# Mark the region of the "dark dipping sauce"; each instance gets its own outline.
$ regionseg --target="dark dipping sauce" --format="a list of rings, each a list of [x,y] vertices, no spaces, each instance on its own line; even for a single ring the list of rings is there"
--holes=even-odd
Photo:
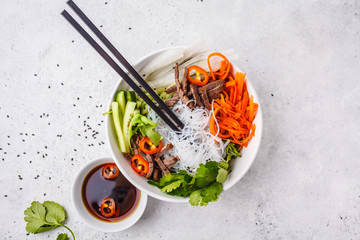
[[[103,221],[110,222],[116,222],[121,221],[125,219],[131,215],[138,207],[140,198],[141,192],[136,188],[123,176],[121,172],[116,178],[109,180],[105,179],[102,175],[102,170],[103,166],[113,163],[105,163],[96,167],[89,172],[85,178],[82,187],[82,200],[87,210],[96,218]],[[115,203],[118,203],[120,208],[120,213],[119,217],[111,217],[107,218],[102,215],[100,211],[101,202],[108,197],[114,198]]]

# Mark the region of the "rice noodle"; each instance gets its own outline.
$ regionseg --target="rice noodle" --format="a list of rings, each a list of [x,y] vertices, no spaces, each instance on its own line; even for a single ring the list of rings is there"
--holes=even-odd
[[[177,171],[181,169],[190,172],[194,172],[199,165],[208,161],[212,161],[221,162],[226,153],[225,148],[226,146],[220,138],[210,134],[209,128],[209,124],[211,113],[206,109],[198,107],[191,109],[179,101],[173,107],[174,114],[184,123],[184,127],[181,133],[177,133],[172,130],[153,110],[149,108],[148,118],[159,124],[154,130],[164,137],[163,141],[164,145],[170,142],[175,146],[165,157],[170,157],[177,156],[181,159],[173,166]]]

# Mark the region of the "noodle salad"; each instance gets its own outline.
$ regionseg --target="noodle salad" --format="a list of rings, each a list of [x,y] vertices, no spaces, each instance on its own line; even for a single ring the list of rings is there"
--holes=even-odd
[[[139,73],[157,93],[166,104],[185,125],[181,132],[174,132],[135,92],[122,90],[117,93],[110,110],[107,114],[111,114],[120,151],[127,157],[134,171],[148,179],[148,183],[159,188],[163,192],[173,196],[188,197],[190,204],[204,206],[217,200],[223,189],[222,185],[226,180],[231,170],[230,162],[241,155],[241,151],[255,135],[256,126],[253,122],[257,114],[258,104],[254,102],[253,97],[248,92],[244,73],[239,72],[233,73],[233,69],[229,59],[235,60],[237,56],[228,51],[229,58],[218,52],[210,53],[199,48],[199,42],[180,50],[175,50],[163,53],[140,69]]]

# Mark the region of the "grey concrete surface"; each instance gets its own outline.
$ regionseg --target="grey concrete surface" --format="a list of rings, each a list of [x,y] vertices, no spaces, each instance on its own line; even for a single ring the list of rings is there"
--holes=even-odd
[[[73,229],[78,239],[360,239],[360,34],[360,1],[216,1],[212,0],[172,1],[152,1],[78,0],[77,2],[126,57],[133,63],[147,53],[164,47],[188,44],[199,38],[207,39],[206,45],[212,49],[234,48],[240,57],[235,63],[244,70],[256,89],[261,101],[264,117],[264,128],[262,144],[255,162],[244,178],[236,186],[220,195],[220,200],[205,207],[192,207],[187,204],[172,204],[150,198],[144,215],[136,225],[125,231],[116,233],[104,233],[93,230],[80,221],[71,205],[70,188],[74,174],[87,162],[96,157],[110,154],[106,140],[102,113],[106,111],[109,96],[119,77],[59,14],[66,6],[65,1],[50,1],[40,0],[26,1],[2,1],[0,9],[0,200],[0,239],[55,239],[58,233],[67,231],[60,229],[36,235],[26,235],[23,211],[34,201],[54,200],[63,205],[68,215],[67,225]],[[94,139],[92,130],[98,133]],[[85,132],[89,125],[93,129]]]

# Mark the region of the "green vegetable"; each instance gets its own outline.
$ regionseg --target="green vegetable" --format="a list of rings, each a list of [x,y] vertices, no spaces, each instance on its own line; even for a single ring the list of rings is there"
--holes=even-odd
[[[218,171],[217,178],[216,176],[216,180],[218,183],[222,183],[225,182],[228,176],[228,171],[225,169],[220,167]]]
[[[150,120],[144,116],[140,114],[136,114],[132,119],[130,123],[129,129],[128,140],[129,144],[132,136],[138,131],[144,136],[148,136],[151,141],[157,146],[163,137],[159,134],[153,130],[157,125],[157,123],[155,123]]]
[[[111,106],[112,110],[112,115],[113,121],[118,139],[120,151],[124,153],[130,152],[129,151],[129,147],[127,142],[121,125],[120,120],[122,117],[119,112],[119,106],[118,102],[112,102]]]
[[[123,124],[122,128],[123,128],[124,139],[130,139],[129,136],[130,122],[134,116],[134,114],[136,106],[136,102],[134,102],[128,101],[126,105],[125,112],[123,120]],[[127,149],[127,153],[130,145],[130,142],[126,141]]]
[[[233,159],[237,157],[241,157],[241,155],[236,148],[236,145],[233,143],[231,143],[227,145],[226,150],[226,162],[228,162]]]
[[[220,194],[223,190],[222,183],[227,179],[228,175],[228,170],[229,164],[225,161],[218,163],[214,161],[210,161],[205,164],[200,164],[196,171],[195,175],[190,174],[183,170],[180,170],[176,173],[170,173],[165,175],[157,182],[149,179],[148,183],[157,187],[161,189],[161,191],[171,195],[185,197],[189,197],[189,203],[194,206],[206,206],[210,202],[215,202],[218,198]]]
[[[59,234],[56,240],[68,240],[68,238],[67,234],[63,233],[62,233],[60,234]]]
[[[189,200],[190,204],[194,206],[198,206],[198,205],[202,206],[206,206],[209,202],[214,202],[218,199],[220,194],[223,190],[222,184],[217,182],[213,182],[212,184],[205,188],[198,190],[195,191],[190,195]]]
[[[112,114],[112,111],[110,110],[107,112],[103,113],[103,116],[110,114]]]
[[[37,201],[32,201],[31,206],[24,211],[24,216],[25,214],[24,220],[27,222],[26,227],[26,231],[30,233],[34,233],[35,234],[43,232],[48,231],[57,227],[62,226],[69,230],[72,235],[74,240],[75,240],[75,236],[71,230],[63,224],[66,218],[66,214],[63,208],[58,204],[54,202],[50,201],[46,201],[42,204]],[[68,239],[63,237],[59,239]],[[59,238],[61,234],[57,237]]]
[[[122,90],[120,91],[119,91],[116,97],[116,101],[119,105],[119,113],[123,116],[125,111],[126,101],[126,92]]]
[[[134,91],[127,91],[126,94],[126,98],[127,102],[136,102],[136,95]]]

